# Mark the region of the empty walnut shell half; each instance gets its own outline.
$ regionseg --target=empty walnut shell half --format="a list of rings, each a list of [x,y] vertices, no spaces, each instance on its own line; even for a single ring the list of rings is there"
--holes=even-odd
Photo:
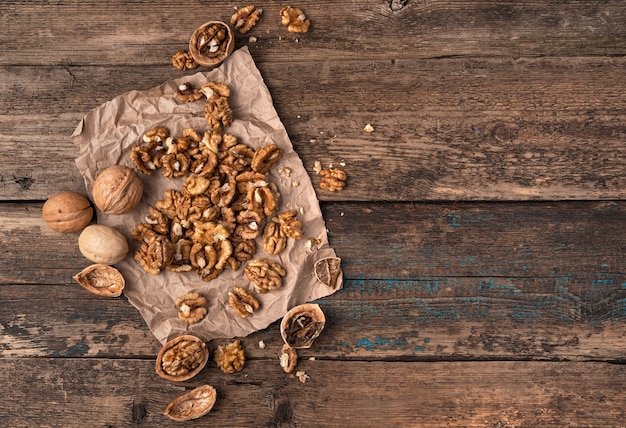
[[[204,341],[196,336],[190,335],[182,335],[167,342],[161,349],[157,356],[156,365],[156,373],[161,377],[167,380],[179,382],[191,379],[205,367],[209,357],[209,351]]]
[[[336,257],[327,257],[316,262],[314,268],[316,277],[319,281],[334,290],[340,282],[340,280],[342,273],[340,265],[341,263],[341,259]]]
[[[292,348],[310,348],[313,342],[319,335],[322,331],[325,325],[325,316],[318,304],[313,304],[307,303],[295,307],[288,311],[283,318],[280,325],[280,331],[284,342]]]
[[[216,401],[217,395],[215,388],[209,385],[202,385],[176,398],[167,405],[163,414],[176,421],[186,421],[198,418],[208,413],[213,407]]]
[[[233,34],[231,28],[225,22],[219,21],[209,21],[197,28],[192,35],[189,44],[189,51],[196,62],[203,66],[214,67],[218,65],[228,57],[233,52],[235,43]]]
[[[75,281],[88,291],[99,296],[106,297],[119,297],[125,286],[125,280],[122,274],[115,268],[111,266],[103,264],[92,264],[84,269],[72,277]]]

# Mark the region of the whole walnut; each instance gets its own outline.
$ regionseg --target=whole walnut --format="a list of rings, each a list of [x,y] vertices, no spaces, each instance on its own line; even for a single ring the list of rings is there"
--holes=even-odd
[[[141,177],[136,173],[134,169],[120,165],[113,165],[102,171],[97,177],[93,186],[93,199],[96,206],[104,213],[116,215],[128,213],[134,209],[140,202],[143,196],[143,192],[144,186]]]
[[[44,204],[42,210],[42,218],[52,230],[64,233],[69,233],[78,231],[84,228],[90,223],[93,216],[93,209],[88,199],[77,192],[65,191],[52,196]]]
[[[95,263],[108,265],[112,265],[121,261],[125,258],[129,251],[128,242],[122,233],[115,229],[104,225],[95,224],[86,227],[80,234],[78,239],[79,249],[83,256]]]

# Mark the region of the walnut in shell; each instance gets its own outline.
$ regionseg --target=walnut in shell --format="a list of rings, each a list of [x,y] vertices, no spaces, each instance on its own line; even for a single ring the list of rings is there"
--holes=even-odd
[[[281,336],[286,344],[292,348],[310,348],[313,342],[319,335],[322,331],[325,325],[325,316],[318,304],[313,304],[307,303],[295,307],[288,311],[283,318],[280,325]]]
[[[81,230],[90,223],[93,216],[93,209],[88,199],[82,195],[75,192],[68,191],[61,192],[49,198],[44,204],[42,208],[42,218],[51,229],[58,232],[67,233],[75,232]]]
[[[167,405],[163,414],[176,421],[186,421],[199,418],[209,412],[213,407],[216,401],[217,395],[215,388],[209,385],[202,385],[176,398]]]
[[[92,264],[84,269],[72,277],[75,281],[88,291],[99,296],[106,297],[119,297],[125,286],[125,280],[123,276],[118,270],[111,266],[102,264]]]
[[[201,371],[205,366],[209,357],[209,352],[204,341],[196,336],[190,335],[183,335],[167,342],[161,349],[157,357],[156,364],[156,373],[161,377],[167,380],[174,381],[182,381],[189,380]]]
[[[102,171],[97,177],[93,185],[93,199],[95,204],[100,210],[106,214],[118,215],[127,213],[133,210],[140,202],[143,196],[143,182],[134,169],[120,165],[113,165]]]
[[[120,232],[113,228],[105,225],[93,224],[85,228],[80,234],[78,239],[79,249],[82,255],[94,263],[110,265],[117,263],[123,260],[129,251],[128,243],[125,237]]]

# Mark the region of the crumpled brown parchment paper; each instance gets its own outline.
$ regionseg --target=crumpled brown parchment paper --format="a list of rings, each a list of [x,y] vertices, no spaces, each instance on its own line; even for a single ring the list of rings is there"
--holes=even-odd
[[[138,244],[129,237],[136,224],[143,223],[150,205],[162,198],[164,191],[171,188],[180,189],[184,180],[165,178],[158,171],[150,176],[139,173],[145,183],[143,202],[128,215],[106,215],[97,209],[97,222],[117,229],[127,237],[131,250],[128,256],[116,266],[126,278],[125,296],[138,310],[157,339],[162,343],[178,335],[191,333],[205,339],[241,337],[265,328],[280,318],[293,306],[330,295],[342,286],[342,275],[333,289],[317,280],[313,266],[318,260],[337,256],[328,243],[327,233],[317,197],[309,176],[293,147],[285,129],[273,106],[271,96],[247,48],[243,47],[232,54],[219,68],[168,81],[152,89],[125,93],[92,110],[81,120],[71,138],[80,150],[75,163],[83,177],[90,198],[94,180],[103,169],[115,164],[135,167],[130,158],[131,147],[141,143],[142,134],[156,126],[167,126],[174,136],[181,135],[184,128],[190,127],[202,132],[208,129],[204,113],[204,99],[193,103],[181,103],[176,97],[176,90],[181,83],[192,83],[196,88],[209,81],[227,84],[231,90],[230,103],[235,120],[224,132],[234,135],[242,142],[256,149],[275,142],[283,151],[283,156],[267,177],[278,186],[280,195],[278,212],[296,208],[303,225],[303,236],[318,238],[321,243],[308,251],[304,244],[305,239],[297,240],[289,239],[287,247],[279,256],[268,255],[263,249],[261,238],[257,238],[257,252],[254,258],[267,258],[281,263],[287,271],[282,288],[263,294],[255,293],[262,307],[246,320],[235,314],[228,305],[228,290],[235,285],[254,290],[243,272],[244,264],[236,271],[227,269],[215,280],[205,283],[195,272],[179,273],[164,271],[157,275],[147,274],[132,256]],[[208,314],[200,323],[189,325],[179,320],[174,302],[176,298],[190,291],[196,291],[206,297]],[[292,173],[287,178],[277,173],[281,168],[289,167]]]

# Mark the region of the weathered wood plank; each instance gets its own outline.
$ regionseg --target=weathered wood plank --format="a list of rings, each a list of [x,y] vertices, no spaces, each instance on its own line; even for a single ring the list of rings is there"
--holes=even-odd
[[[307,34],[290,34],[280,23],[279,9],[285,4],[277,1],[263,2],[264,13],[260,22],[249,34],[237,36],[237,47],[247,43],[250,35],[257,37],[257,43],[250,43],[259,57],[289,63],[295,58],[309,58],[313,61],[331,60],[352,61],[366,57],[375,60],[461,56],[495,56],[500,57],[547,56],[623,55],[626,50],[625,12],[619,0],[595,2],[563,1],[556,4],[552,2],[528,2],[474,1],[454,2],[440,1],[414,2],[370,1],[364,2],[331,2],[305,1],[298,4],[313,22],[311,29]],[[158,8],[148,2],[129,2],[121,0],[107,2],[81,1],[80,6],[70,1],[46,2],[26,2],[10,0],[0,4],[0,25],[5,29],[0,36],[0,64],[23,64],[40,65],[61,64],[154,65],[167,62],[176,50],[185,49],[192,32],[199,24],[212,19],[228,20],[233,12],[232,2],[215,1],[208,4],[197,2],[161,1]]]
[[[563,281],[569,286],[590,286],[595,283],[577,283],[586,280],[599,282],[610,279],[618,286],[625,270],[623,258],[625,205],[618,202],[522,203],[498,204],[473,203],[457,204],[394,204],[326,203],[322,206],[332,245],[343,260],[343,267],[348,279],[375,279],[422,280],[432,278],[476,277],[540,278]],[[67,283],[77,268],[82,268],[87,262],[78,251],[77,234],[60,234],[49,229],[41,218],[41,203],[27,204],[0,204],[0,241],[6,250],[4,264],[0,277],[2,283],[41,283],[60,284]],[[33,253],[32,243],[45,244]]]
[[[318,192],[321,200],[379,200],[402,201],[427,200],[503,200],[624,199],[626,195],[626,158],[624,150],[626,100],[615,82],[626,81],[626,58],[500,60],[459,58],[442,60],[409,60],[395,63],[362,61],[326,63],[322,72],[312,72],[307,62],[280,63],[268,62],[259,64],[280,115],[296,149],[317,184],[318,177],[311,170],[316,159],[325,164],[345,162],[350,181],[343,193]],[[78,153],[69,138],[82,116],[94,107],[132,89],[147,89],[179,75],[160,68],[54,67],[4,67],[13,85],[5,84],[0,105],[0,200],[43,200],[58,190],[58,182],[69,190],[83,191],[83,182],[72,161]],[[362,130],[366,123],[374,124],[375,130],[371,135]]]
[[[25,365],[23,360],[0,359],[0,367],[4,373],[12,373],[5,380],[5,395],[0,417],[8,426],[46,426],[55,427],[100,426],[130,427],[139,424],[168,427],[181,425],[161,415],[168,402],[192,387],[207,383],[216,387],[218,399],[211,413],[186,426],[321,426],[327,427],[358,426],[370,427],[383,426],[455,427],[486,426],[620,426],[626,416],[623,406],[622,393],[626,386],[624,366],[595,363],[519,363],[504,362],[476,363],[423,363],[304,361],[299,365],[311,378],[304,384],[284,373],[275,360],[249,361],[243,372],[233,375],[224,375],[214,366],[206,367],[195,379],[179,384],[163,381],[154,374],[153,361],[134,360],[32,359]],[[46,392],[46,400],[33,400],[32,385]]]
[[[318,302],[327,316],[327,326],[312,348],[299,352],[302,358],[357,360],[449,361],[454,360],[531,360],[600,361],[623,362],[626,339],[622,326],[626,309],[623,294],[607,297],[595,314],[596,319],[589,319],[584,313],[586,303],[565,288],[557,291],[533,294],[525,291],[507,289],[503,279],[430,280],[430,285],[437,283],[449,290],[467,293],[474,288],[481,288],[471,297],[445,297],[446,292],[423,291],[429,285],[419,282],[398,282],[393,286],[376,281],[347,281],[344,291]],[[160,348],[137,311],[124,299],[101,299],[88,295],[76,285],[61,286],[41,285],[5,285],[0,288],[0,348],[4,357],[120,358],[125,357],[155,358]],[[277,322],[267,328],[242,339],[249,356],[256,359],[278,357],[282,343]],[[258,347],[259,341],[265,342],[265,350]]]
[[[586,203],[418,205],[400,204],[323,204],[331,243],[341,258],[346,280],[344,290],[321,302],[328,313],[329,326],[312,354],[326,357],[436,359],[557,359],[622,361],[626,338],[620,326],[626,316],[626,269],[622,260],[624,204],[590,202]],[[151,355],[159,347],[134,309],[124,300],[103,300],[91,296],[71,280],[72,275],[89,263],[78,253],[75,234],[65,235],[50,231],[39,218],[38,204],[1,204],[0,243],[7,249],[0,281],[5,284],[0,291],[0,321],[6,333],[3,346],[7,354],[17,356],[54,356]],[[248,339],[253,346],[263,338],[277,353],[280,342],[276,325]],[[51,297],[65,310],[46,305]],[[32,251],[32,242],[40,243],[37,252]]]

